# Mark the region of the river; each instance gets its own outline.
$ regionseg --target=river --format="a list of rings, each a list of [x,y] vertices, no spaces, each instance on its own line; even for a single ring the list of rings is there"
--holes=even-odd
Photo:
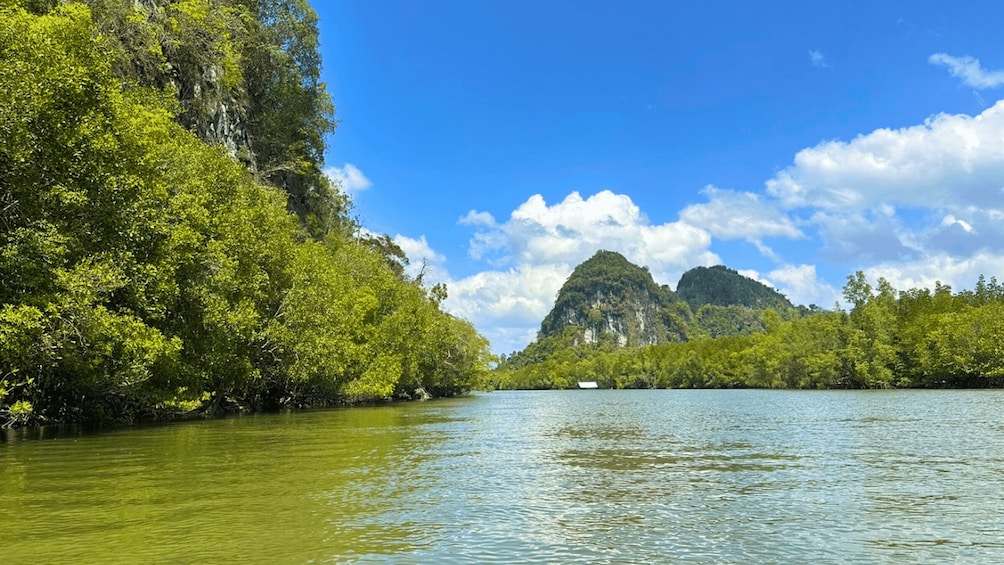
[[[517,563],[1004,562],[1004,391],[599,391],[499,392],[430,402],[198,421],[38,439],[11,433],[0,445],[0,521],[4,531],[0,558],[4,563],[349,562],[430,563]]]

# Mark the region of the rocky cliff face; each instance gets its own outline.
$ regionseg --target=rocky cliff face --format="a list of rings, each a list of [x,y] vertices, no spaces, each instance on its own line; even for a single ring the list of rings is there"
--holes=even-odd
[[[180,3],[175,0],[82,0],[91,10],[94,22],[105,43],[114,72],[126,82],[155,89],[174,96],[177,103],[177,121],[208,144],[221,146],[255,172],[257,168],[249,128],[250,102],[241,78],[239,46],[235,38],[246,35],[247,22],[231,4],[217,0],[207,0],[203,3]]]
[[[348,202],[323,175],[324,136],[335,130],[334,108],[321,80],[316,13],[302,0],[85,0],[116,74],[127,88],[144,87],[162,95],[179,123],[208,144],[220,146],[244,164],[258,180],[288,192],[288,208],[299,215],[312,235],[321,237],[351,223],[346,215]]]
[[[684,334],[683,330],[674,323],[671,315],[672,305],[677,302],[675,295],[666,287],[661,287],[656,284],[647,270],[631,263],[618,253],[601,251],[577,267],[559,292],[554,307],[542,323],[541,336],[563,333],[569,327],[576,327],[582,343],[595,343],[606,337],[615,340],[620,347],[634,347],[681,340]]]
[[[198,69],[190,74],[185,74],[169,69],[169,81],[177,92],[184,111],[177,117],[180,124],[194,133],[206,143],[223,147],[234,157],[240,160],[253,173],[257,173],[257,165],[248,128],[249,104],[245,101],[237,99],[221,85],[222,67],[212,66],[204,69]]]

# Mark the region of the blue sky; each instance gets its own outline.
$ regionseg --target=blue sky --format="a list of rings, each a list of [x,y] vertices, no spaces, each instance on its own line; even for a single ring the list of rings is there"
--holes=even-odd
[[[858,269],[903,289],[946,283],[958,290],[972,287],[979,273],[1004,278],[1004,102],[1004,50],[999,36],[1004,4],[968,2],[964,9],[939,2],[748,2],[345,0],[313,3],[319,15],[324,74],[340,123],[326,154],[329,171],[353,197],[356,214],[368,230],[391,235],[410,254],[413,270],[425,266],[425,281],[448,283],[447,309],[472,321],[500,353],[522,348],[531,340],[570,269],[600,249],[614,250],[649,268],[658,282],[675,287],[681,273],[697,265],[724,264],[778,288],[796,303],[833,307],[847,276]]]

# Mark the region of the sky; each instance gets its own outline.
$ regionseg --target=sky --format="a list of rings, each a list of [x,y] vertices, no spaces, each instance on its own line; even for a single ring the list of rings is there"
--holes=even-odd
[[[649,268],[656,282],[675,288],[682,273],[695,266],[723,264],[780,290],[794,303],[834,308],[849,274],[862,270],[873,282],[882,276],[899,290],[949,284],[955,291],[973,287],[979,275],[1004,277],[1004,47],[1000,33],[1004,5],[998,2],[866,1],[832,2],[476,0],[317,0],[324,80],[334,101],[339,128],[328,140],[326,171],[353,197],[354,213],[367,230],[392,236],[411,258],[410,274],[448,285],[447,311],[470,320],[500,354],[521,349],[533,340],[560,287],[575,266],[604,248]]]

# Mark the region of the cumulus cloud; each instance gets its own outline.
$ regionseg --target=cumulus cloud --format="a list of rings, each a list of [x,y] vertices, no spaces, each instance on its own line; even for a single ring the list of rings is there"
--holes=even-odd
[[[801,238],[803,234],[790,218],[783,213],[775,204],[766,201],[759,195],[747,192],[738,192],[720,189],[709,185],[701,191],[708,198],[708,202],[689,206],[680,212],[680,218],[691,225],[700,226],[716,237],[724,239],[738,239],[761,238],[767,236],[778,236],[792,238]]]
[[[891,217],[881,213],[880,208],[863,212],[838,213],[830,212],[816,212],[810,220],[817,225],[823,245],[820,251],[823,256],[833,261],[844,263],[854,263],[909,259],[917,257],[921,252],[913,241],[915,236],[895,217]]]
[[[452,314],[471,321],[480,332],[491,341],[493,350],[499,353],[521,349],[534,339],[540,323],[549,311],[558,291],[573,268],[564,264],[542,265],[522,265],[503,270],[487,270],[467,277],[453,278],[447,267],[447,258],[432,247],[424,235],[416,238],[398,234],[392,239],[409,257],[410,262],[405,271],[410,277],[417,277],[421,272],[424,284],[427,288],[439,283],[446,283],[448,296],[443,305],[444,309]]]
[[[450,311],[478,323],[483,323],[501,327],[537,328],[552,306],[557,292],[572,270],[568,264],[546,264],[542,265],[522,265],[503,271],[484,271],[462,279],[452,281],[449,286],[450,295],[446,303]]]
[[[876,130],[847,141],[825,141],[797,152],[791,164],[766,181],[762,194],[707,187],[702,191],[705,201],[681,209],[677,222],[651,223],[629,196],[606,190],[586,197],[575,191],[560,201],[549,203],[540,195],[531,196],[504,219],[473,209],[457,221],[472,230],[467,252],[474,260],[487,262],[489,270],[454,280],[444,270],[442,256],[431,250],[425,240],[396,239],[411,257],[432,257],[430,269],[449,285],[448,310],[471,320],[492,342],[496,352],[520,349],[533,338],[561,286],[573,268],[601,248],[620,252],[637,265],[647,265],[658,283],[674,285],[682,272],[695,266],[722,263],[712,248],[713,240],[745,240],[779,265],[769,272],[740,271],[779,289],[798,305],[814,303],[827,308],[840,298],[839,288],[822,279],[812,261],[822,259],[848,274],[861,268],[874,280],[881,275],[900,289],[932,287],[937,279],[958,289],[971,287],[979,274],[998,275],[1004,262],[1004,104],[1004,100],[975,116],[940,114],[912,127]],[[766,242],[798,239],[801,253],[811,246],[813,254],[787,264]]]
[[[513,211],[506,221],[498,221],[491,214],[473,210],[458,220],[460,224],[475,228],[467,249],[472,258],[485,261],[493,268],[464,278],[447,280],[449,296],[444,305],[453,313],[471,320],[492,342],[495,351],[504,352],[521,349],[534,338],[541,322],[552,306],[557,293],[574,267],[601,249],[620,252],[636,264],[648,266],[657,283],[675,285],[683,271],[695,266],[721,263],[719,257],[710,251],[711,233],[686,221],[652,224],[628,196],[603,190],[587,198],[575,191],[559,202],[549,205],[541,195],[533,195]]]
[[[372,182],[363,174],[363,172],[351,163],[347,163],[342,167],[329,167],[324,169],[324,173],[327,177],[340,186],[341,190],[346,193],[351,194],[357,193],[366,189],[372,186]]]
[[[484,212],[478,212],[474,210],[470,210],[466,215],[459,220],[459,223],[463,225],[480,226],[494,227],[496,224],[495,218],[490,213]]]
[[[405,273],[412,277],[422,274],[424,284],[427,288],[438,283],[446,283],[448,296],[443,305],[444,309],[452,314],[468,320],[491,342],[493,350],[501,354],[521,349],[535,338],[541,322],[552,306],[557,293],[575,266],[562,263],[514,266],[504,270],[486,270],[466,277],[454,278],[448,270],[446,257],[432,247],[424,235],[417,238],[396,234],[392,240],[404,250],[410,260]]]
[[[1000,70],[992,71],[984,69],[977,58],[969,56],[956,57],[943,53],[936,53],[929,56],[929,63],[936,65],[946,66],[952,76],[962,79],[963,84],[976,89],[989,89],[1004,85],[1004,71]]]
[[[764,194],[705,187],[705,201],[682,209],[676,222],[652,225],[628,196],[606,191],[585,198],[574,192],[558,203],[548,203],[539,195],[529,198],[503,222],[484,212],[471,211],[461,222],[477,229],[469,245],[470,255],[517,269],[492,271],[493,275],[466,281],[467,307],[472,313],[481,304],[494,303],[493,319],[539,323],[569,269],[601,248],[619,251],[635,263],[649,266],[658,283],[674,284],[684,269],[719,262],[712,249],[712,239],[748,241],[781,265],[768,273],[745,272],[779,289],[795,303],[828,306],[841,298],[839,289],[821,278],[809,262],[786,264],[765,242],[768,238],[817,240],[817,257],[845,267],[848,273],[861,267],[873,277],[884,276],[900,288],[931,287],[935,280],[967,288],[981,272],[997,274],[1004,251],[1004,100],[976,116],[939,114],[915,126],[896,129],[879,129],[847,141],[826,141],[798,152],[791,164],[766,181]],[[523,283],[536,267],[555,266],[551,285],[530,300]],[[519,334],[520,323],[505,325],[510,336]]]
[[[655,276],[667,277],[663,282],[674,283],[683,270],[696,265],[714,264],[719,258],[710,251],[711,235],[704,229],[683,221],[651,224],[629,197],[606,190],[585,198],[575,191],[559,202],[550,206],[541,195],[534,195],[512,212],[505,223],[487,222],[483,213],[471,212],[465,218],[465,223],[472,226],[477,217],[479,229],[472,238],[469,249],[471,257],[493,259],[498,264],[523,265],[579,264],[600,249],[618,251],[637,264],[648,265]]]
[[[828,141],[798,152],[792,164],[766,183],[768,194],[777,198],[788,208],[809,207],[828,209],[864,209],[881,204],[912,206],[924,208],[955,206],[958,202],[1001,208],[1004,183],[1004,100],[976,116],[941,114],[928,119],[924,124],[900,129],[879,129],[848,142]]]
[[[847,141],[828,141],[798,152],[793,163],[766,182],[767,195],[790,214],[796,213],[802,216],[801,228],[812,226],[823,240],[822,255],[830,260],[858,266],[876,262],[917,261],[943,253],[970,254],[982,250],[1004,253],[1004,231],[999,220],[1004,219],[1004,100],[978,115],[936,115],[920,125],[893,130],[883,128]]]
[[[926,248],[949,253],[953,255],[969,255],[985,249],[999,249],[999,243],[1002,235],[999,222],[995,222],[987,218],[973,219],[969,221],[948,213],[942,220],[940,224],[930,229],[923,235],[922,242]],[[978,231],[971,222],[980,222],[982,228]],[[981,233],[990,229],[992,233]],[[977,214],[973,218],[981,216]]]
[[[776,253],[762,241],[764,237],[803,238],[804,234],[795,224],[793,220],[782,211],[776,203],[754,193],[725,190],[709,185],[701,191],[709,200],[705,203],[690,205],[680,212],[680,219],[693,226],[697,226],[709,232],[713,237],[725,240],[736,239],[743,239],[754,245],[762,255],[776,261],[780,260]]]
[[[938,253],[915,261],[905,262],[885,262],[862,269],[871,281],[876,281],[880,276],[889,281],[893,287],[902,290],[914,288],[924,288],[933,289],[938,282],[952,286],[955,291],[973,287],[981,273],[988,278],[1001,275],[1001,267],[1004,263],[1004,253],[980,252],[968,256],[958,256],[947,253]]]
[[[449,295],[443,306],[449,312],[472,322],[479,331],[489,339],[495,352],[506,353],[522,349],[535,338],[541,322],[553,305],[555,297],[574,266],[560,264],[520,265],[504,270],[488,270],[457,279],[451,278],[442,265],[436,264],[426,271],[425,279],[429,285],[445,281]]]
[[[795,305],[806,305],[815,304],[823,308],[829,308],[840,299],[840,292],[831,285],[818,278],[815,265],[799,264],[801,265],[786,265],[774,270],[767,274],[767,279]]]
[[[942,227],[959,226],[964,232],[968,233],[972,233],[974,230],[971,224],[963,220],[959,219],[952,215],[948,215],[943,218],[941,225]]]

